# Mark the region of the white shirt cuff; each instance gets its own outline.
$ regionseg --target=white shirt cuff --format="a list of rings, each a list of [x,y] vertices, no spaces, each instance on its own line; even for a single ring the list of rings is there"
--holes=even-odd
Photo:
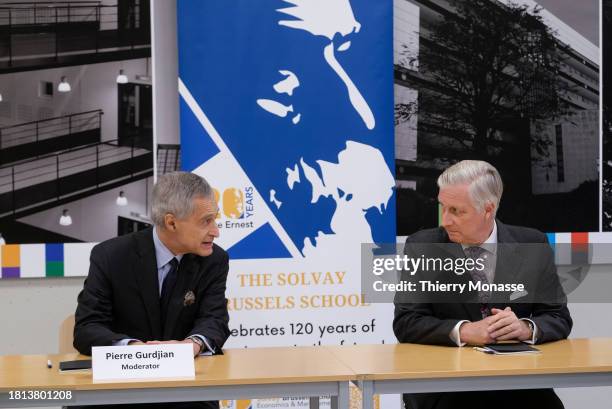
[[[532,324],[533,328],[532,334],[532,338],[529,340],[522,341],[528,344],[535,344],[538,337],[538,328],[534,321],[530,320],[532,319],[525,318],[521,318],[520,320],[525,321],[527,321]]]
[[[463,323],[469,322],[471,321],[465,320],[460,320],[455,326],[452,330],[449,335],[450,339],[459,347],[463,347],[467,344],[465,342],[461,342],[460,337],[460,328]]]
[[[136,339],[126,338],[128,339],[120,339],[122,340],[112,342],[112,346],[125,346],[129,344],[129,342],[135,341],[136,342],[141,342],[140,340]]]
[[[196,337],[202,341],[206,348],[205,347],[199,355],[209,355],[214,354],[214,350],[211,346],[207,338],[199,334],[194,334],[190,336]]]

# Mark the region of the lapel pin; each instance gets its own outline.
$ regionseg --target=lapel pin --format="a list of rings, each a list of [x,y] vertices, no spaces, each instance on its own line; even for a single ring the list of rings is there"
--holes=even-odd
[[[186,306],[188,306],[193,305],[196,299],[194,292],[190,290],[185,294],[184,299],[183,305]]]

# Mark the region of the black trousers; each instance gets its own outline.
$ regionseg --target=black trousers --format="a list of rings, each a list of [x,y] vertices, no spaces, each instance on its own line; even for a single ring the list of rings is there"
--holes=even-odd
[[[529,390],[507,390],[464,392],[433,393],[415,394],[403,394],[405,409],[519,409],[523,408],[556,409],[564,409],[564,405],[556,394],[553,389],[533,389]]]

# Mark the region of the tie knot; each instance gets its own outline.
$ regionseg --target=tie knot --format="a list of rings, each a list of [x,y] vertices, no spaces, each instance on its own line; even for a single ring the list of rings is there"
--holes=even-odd
[[[480,257],[485,251],[486,250],[479,246],[471,246],[473,247],[468,247],[464,250],[466,255],[471,258],[475,259]]]
[[[167,263],[170,265],[171,269],[176,269],[178,267],[179,263],[179,261],[174,257]]]

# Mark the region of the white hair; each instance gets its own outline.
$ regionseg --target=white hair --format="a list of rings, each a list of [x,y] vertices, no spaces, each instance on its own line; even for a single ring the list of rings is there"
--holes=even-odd
[[[463,160],[447,168],[438,178],[437,183],[440,188],[457,185],[468,185],[470,197],[474,205],[479,211],[483,211],[486,204],[491,203],[495,205],[494,214],[497,212],[503,191],[503,182],[497,169],[487,162],[476,160]]]
[[[163,228],[165,224],[165,215],[169,213],[173,214],[179,219],[187,217],[191,215],[193,211],[193,199],[199,197],[207,199],[213,199],[214,195],[211,187],[204,178],[192,173],[186,172],[170,172],[159,177],[153,189],[152,195],[151,218],[155,225]]]

